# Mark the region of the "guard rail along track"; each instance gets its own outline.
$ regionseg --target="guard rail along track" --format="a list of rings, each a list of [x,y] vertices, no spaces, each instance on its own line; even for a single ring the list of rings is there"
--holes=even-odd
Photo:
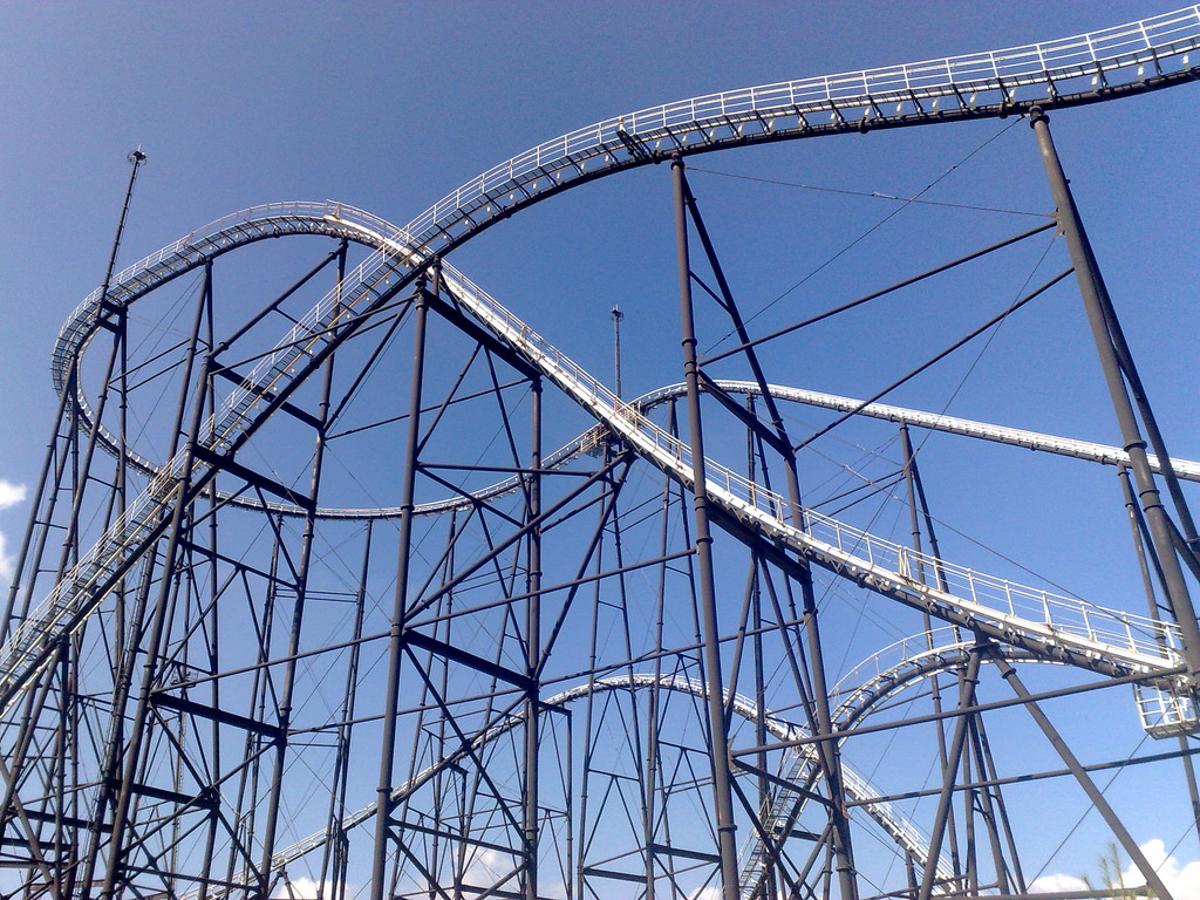
[[[1200,6],[1071,38],[997,51],[756,87],[693,98],[608,119],[532,148],[467,182],[398,231],[372,216],[330,214],[314,205],[334,237],[357,231],[387,238],[343,283],[339,296],[329,295],[300,320],[203,424],[198,442],[217,453],[234,448],[270,391],[278,392],[328,337],[327,329],[371,307],[371,301],[414,277],[415,270],[517,209],[587,180],[669,157],[758,142],[1012,114],[1035,104],[1050,108],[1096,102],[1193,80],[1200,71],[1191,56],[1200,44]],[[771,541],[784,544],[810,561],[894,599],[1037,654],[1110,674],[1138,673],[1170,692],[1190,687],[1173,674],[1180,660],[1178,630],[1169,625],[1021,585],[932,558],[807,509],[793,522],[781,497],[715,463],[708,463],[705,489],[716,508]],[[79,628],[112,588],[161,536],[182,483],[201,480],[205,465],[184,448],[161,467],[140,495],[11,634],[0,651],[0,706],[6,711],[48,659],[52,645]],[[446,284],[459,303],[637,453],[683,484],[691,484],[690,447],[660,429],[637,408],[619,399],[463,275],[446,265]],[[92,297],[68,322],[56,346],[55,373],[69,372],[101,300],[122,303],[223,248],[210,234],[190,235],[123,273],[116,283],[126,296]],[[227,222],[232,244],[238,231],[260,229],[254,239],[286,233],[294,225],[283,207],[272,224]],[[942,573],[949,589],[935,589],[914,576],[920,570]]]
[[[877,789],[843,762],[847,793],[855,801],[862,801],[866,812],[898,846],[920,861],[928,858],[928,836],[889,801],[864,802],[878,795]],[[656,675],[649,673],[633,673],[602,678],[570,688],[544,700],[545,708],[560,708],[589,695],[606,691],[655,689],[683,693],[702,698],[706,697],[706,685],[700,680],[674,675]],[[484,748],[525,721],[524,712],[508,716],[481,731],[464,747],[431,764],[391,791],[391,800],[399,803],[428,783],[439,773],[455,766],[470,754]],[[325,845],[331,838],[329,830],[320,830],[273,854],[270,871],[278,872]],[[765,711],[764,723],[768,733],[783,741],[808,738],[808,730]],[[757,721],[757,706],[751,698],[735,693],[732,698],[732,713],[748,721]],[[372,803],[346,816],[339,825],[344,832],[370,821],[376,812]],[[803,744],[791,751],[789,759],[796,761],[796,768],[816,764],[815,744]],[[939,886],[934,893],[944,893],[943,885],[952,883],[952,871],[948,862],[939,854],[937,865]],[[743,856],[748,860],[757,853],[761,863],[761,850],[757,850],[755,839],[746,844]],[[226,892],[210,890],[210,896],[224,896]],[[188,893],[187,898],[197,897],[198,893]],[[251,873],[246,870],[242,875],[245,880]],[[791,792],[783,792],[788,797],[795,799]]]
[[[1109,674],[1141,673],[1167,689],[1182,683],[1170,673],[1180,662],[1178,629],[1168,624],[1018,584],[922,554],[808,509],[797,523],[790,520],[783,497],[716,463],[707,461],[707,491],[718,508],[772,541],[782,542],[812,562],[892,598],[1021,647]],[[177,486],[186,477],[194,482],[206,463],[193,459],[190,472],[183,471],[191,456],[185,446],[152,477],[147,487],[9,637],[0,652],[0,700],[6,710],[48,658],[56,641],[78,628],[122,576],[166,527]],[[204,423],[197,441],[217,454],[234,448],[264,397],[280,393],[304,358],[326,339],[332,326],[348,320],[409,274],[422,260],[403,240],[405,235],[375,217],[357,211],[326,215],[330,234],[370,233],[366,241],[380,246],[293,326]],[[636,452],[681,483],[691,486],[691,447],[660,428],[633,404],[622,403],[611,391],[452,266],[443,263],[443,279],[448,292],[467,311]],[[204,241],[192,238],[164,249],[139,265],[144,272],[157,265],[168,269],[207,252]],[[944,591],[918,581],[914,572],[939,572],[949,587]],[[63,334],[86,333],[86,310],[73,316]],[[136,271],[117,280],[123,286],[141,281]]]

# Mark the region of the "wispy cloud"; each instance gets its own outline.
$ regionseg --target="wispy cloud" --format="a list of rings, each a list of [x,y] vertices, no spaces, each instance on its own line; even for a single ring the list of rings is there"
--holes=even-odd
[[[25,501],[27,494],[27,490],[26,485],[10,482],[4,479],[0,479],[0,510],[9,508]]]
[[[1029,886],[1030,893],[1052,893],[1088,890],[1088,884],[1081,878],[1076,876],[1058,873],[1039,877]]]
[[[1200,897],[1200,859],[1184,863],[1167,851],[1165,841],[1155,838],[1140,845],[1141,851],[1174,896],[1194,898]],[[1044,892],[1060,892],[1076,890],[1086,890],[1088,886],[1081,877],[1060,873],[1040,877],[1029,886],[1031,893]],[[1132,862],[1121,874],[1124,887],[1130,888],[1145,885],[1146,879]]]
[[[288,883],[279,885],[272,895],[275,900],[315,900],[318,894],[318,881],[309,877],[304,876],[294,879],[290,879]],[[333,882],[326,880],[321,896],[328,898],[332,894]]]
[[[14,561],[12,557],[7,554],[7,543],[5,534],[0,531],[0,583],[7,583],[12,579]]]
[[[0,478],[0,511],[17,505],[25,501],[27,494],[27,487],[23,484],[18,484]],[[7,551],[7,542],[5,533],[0,532],[0,583],[6,584],[12,579],[14,561]]]

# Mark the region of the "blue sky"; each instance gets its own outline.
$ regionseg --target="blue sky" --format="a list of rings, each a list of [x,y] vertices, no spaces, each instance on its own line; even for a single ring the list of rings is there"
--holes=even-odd
[[[20,5],[0,4],[0,96],[5,138],[0,144],[0,282],[5,325],[0,330],[0,480],[17,486],[33,480],[50,426],[49,347],[62,320],[103,275],[132,147],[143,143],[150,158],[138,188],[121,258],[128,263],[227,211],[270,200],[336,198],[403,223],[455,185],[538,141],[612,114],[707,91],[1028,42],[1122,22],[1171,8],[1163,3],[885,3],[831,4],[537,3]],[[1196,303],[1197,86],[1054,115],[1054,132],[1107,278],[1176,456],[1200,457],[1200,429],[1191,364],[1200,316]],[[610,305],[625,308],[627,394],[677,379],[668,173],[655,167],[580,189],[500,225],[456,254],[456,263],[583,364],[608,373]],[[1138,598],[1112,596],[1137,584],[1112,474],[940,438],[927,444],[926,476],[945,520],[1085,596],[1140,609]],[[695,169],[907,196],[995,137],[928,195],[945,201],[1037,211],[1052,206],[1028,128],[992,122],[813,141],[724,153],[695,160]],[[1116,432],[1075,293],[1065,286],[1006,326],[973,368],[976,348],[891,399],[956,414],[1114,443]],[[848,317],[770,354],[774,379],[849,394],[868,393],[1011,300],[1044,244],[870,315]],[[691,178],[745,310],[760,309],[892,210],[888,203],[749,182],[696,171]],[[1024,218],[946,210],[908,210],[757,320],[763,331],[1026,227]],[[1137,839],[1176,839],[1183,824],[1176,805],[1162,822],[1131,787]],[[29,512],[16,491],[0,496],[0,528],[11,549]],[[1086,840],[1069,845],[1050,871],[1079,871],[1093,853]],[[1066,265],[1059,245],[1043,273]],[[1194,841],[1184,841],[1182,858],[1196,858]],[[988,556],[963,561],[988,568]]]

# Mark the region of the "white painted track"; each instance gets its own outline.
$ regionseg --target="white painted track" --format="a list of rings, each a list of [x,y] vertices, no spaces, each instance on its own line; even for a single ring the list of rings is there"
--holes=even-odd
[[[700,680],[671,675],[655,676],[647,672],[605,677],[570,688],[546,699],[543,704],[547,708],[560,708],[593,694],[618,690],[638,690],[656,687],[660,690],[688,694],[703,699],[706,695],[706,686]],[[524,713],[517,713],[482,731],[473,738],[468,747],[461,748],[432,764],[392,791],[392,802],[399,803],[438,775],[524,723]],[[928,837],[906,816],[886,801],[863,803],[863,809],[901,849],[922,860],[928,857]],[[277,852],[271,860],[272,872],[277,872],[323,846],[330,839],[327,830],[321,830]],[[772,715],[768,710],[764,716],[766,731],[781,741],[799,740],[809,736],[805,729]],[[853,800],[863,801],[878,796],[878,791],[864,778],[843,764],[847,796]],[[758,708],[752,699],[735,693],[731,707],[734,713],[747,721],[757,721]],[[350,830],[374,819],[377,805],[372,803],[345,817],[342,822],[342,830]],[[937,867],[939,881],[950,881],[953,873],[947,861],[939,855]],[[815,764],[815,745],[805,744],[795,753],[799,758]]]
[[[267,391],[286,392],[305,355],[322,343],[324,330],[372,307],[373,300],[413,278],[418,268],[513,212],[574,185],[669,157],[767,141],[1003,115],[1038,105],[1050,108],[1100,101],[1182,83],[1200,74],[1200,7],[1194,7],[1077,37],[1011,49],[723,92],[614,117],[531,148],[461,186],[399,230],[371,215],[330,204],[281,204],[230,217],[182,240],[120,274],[107,298],[93,294],[67,323],[56,345],[53,371],[60,390],[93,331],[100,300],[122,304],[237,244],[286,233],[319,233],[364,240],[378,249],[345,278],[339,297],[328,296],[294,326],[202,427],[200,442],[217,453],[232,449],[255,424]],[[780,496],[709,460],[704,487],[712,505],[731,522],[885,596],[976,629],[1035,656],[1113,674],[1142,673],[1166,688],[1192,688],[1175,674],[1181,661],[1177,628],[1019,584],[927,556],[806,509],[794,518]],[[7,711],[46,663],[50,646],[81,627],[121,577],[163,533],[184,480],[203,481],[204,465],[183,451],[160,467],[147,488],[8,638],[0,652],[0,704]],[[452,266],[442,264],[446,287],[464,308],[636,453],[685,486],[692,485],[691,448],[660,429],[634,404],[625,403]],[[942,591],[917,579],[919,570],[943,573],[950,587]]]
[[[788,545],[814,563],[900,601],[951,621],[976,627],[998,639],[1110,674],[1146,673],[1171,686],[1181,657],[1176,626],[1025,586],[928,556],[807,509],[794,523],[783,497],[710,460],[707,464],[708,494],[716,506],[757,534]],[[347,275],[339,291],[328,294],[279,341],[275,352],[266,355],[201,428],[201,444],[222,453],[235,446],[269,392],[283,392],[301,362],[333,324],[361,313],[383,292],[401,281],[416,258],[386,222],[356,209],[309,204],[306,208],[332,236],[349,236],[380,248]],[[152,477],[148,487],[9,637],[0,653],[0,701],[6,709],[44,663],[56,638],[77,630],[144,548],[165,526],[178,483],[189,460],[182,450]],[[691,448],[656,425],[632,403],[626,403],[455,268],[443,262],[443,282],[460,305],[633,450],[685,485],[692,484]],[[123,272],[115,281],[132,297],[165,277],[192,267],[212,251],[227,229],[223,221],[199,239],[192,235]],[[100,297],[93,293],[67,322],[56,348],[56,359],[69,359],[72,345],[81,350],[92,333]],[[266,215],[233,225],[260,240],[291,220],[297,203],[266,208]],[[951,587],[947,592],[915,580],[915,572],[941,572]],[[191,460],[192,481],[205,464]]]

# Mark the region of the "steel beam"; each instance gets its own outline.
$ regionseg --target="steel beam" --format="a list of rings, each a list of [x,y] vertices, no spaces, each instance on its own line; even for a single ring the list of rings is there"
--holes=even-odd
[[[1042,160],[1057,207],[1058,220],[1069,249],[1085,309],[1123,441],[1137,485],[1140,500],[1164,574],[1169,602],[1181,632],[1184,653],[1190,676],[1200,678],[1200,629],[1173,538],[1174,526],[1162,504],[1147,457],[1146,443],[1141,434],[1114,343],[1112,325],[1116,315],[1104,301],[1107,291],[1049,129],[1049,117],[1039,107],[1030,112],[1030,122],[1036,136]],[[1160,464],[1169,459],[1164,446],[1159,453]]]

